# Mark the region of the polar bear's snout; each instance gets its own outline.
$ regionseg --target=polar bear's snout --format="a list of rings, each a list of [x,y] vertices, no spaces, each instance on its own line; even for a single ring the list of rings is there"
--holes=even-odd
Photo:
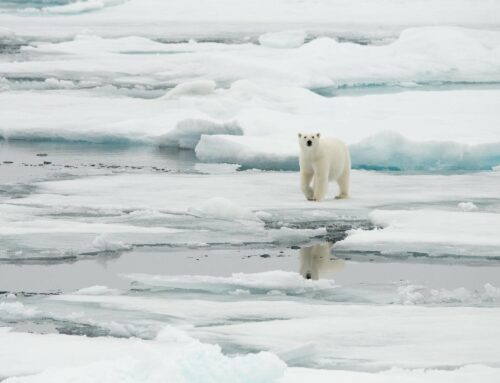
[[[312,140],[308,140],[307,142],[307,146],[311,146],[312,144]]]

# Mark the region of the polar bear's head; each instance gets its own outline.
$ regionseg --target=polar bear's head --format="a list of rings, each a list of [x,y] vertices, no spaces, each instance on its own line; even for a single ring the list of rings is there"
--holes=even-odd
[[[320,138],[320,133],[311,134],[307,133],[303,134],[304,133],[299,133],[298,136],[299,140],[299,144],[301,148],[301,150],[305,151],[314,150],[317,146],[319,142]]]

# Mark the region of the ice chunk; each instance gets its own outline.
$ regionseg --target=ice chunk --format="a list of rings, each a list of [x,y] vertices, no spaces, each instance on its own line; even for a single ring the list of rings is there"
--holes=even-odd
[[[164,97],[168,99],[174,98],[178,98],[184,96],[189,96],[193,95],[197,96],[202,95],[207,95],[213,93],[217,84],[213,80],[198,80],[196,81],[191,81],[182,83],[176,86],[165,95]]]
[[[162,135],[157,139],[157,143],[161,146],[168,146],[177,147],[185,149],[194,149],[200,140],[201,137],[205,135],[225,134],[236,135],[243,135],[243,131],[236,121],[228,122],[217,122],[200,119],[186,119],[178,122],[175,128],[166,134]]]
[[[15,320],[28,318],[32,318],[38,314],[38,310],[32,307],[26,306],[22,303],[17,301],[13,302],[11,301],[7,302],[3,301],[4,302],[0,302],[0,319]]]
[[[102,234],[97,236],[92,243],[92,246],[100,251],[114,251],[127,250],[131,248],[131,246],[126,244],[121,241],[111,240],[106,234]]]
[[[494,286],[489,283],[488,283],[484,285],[484,287],[487,297],[494,300],[500,299],[500,288],[498,288]]]
[[[183,344],[194,343],[195,339],[191,338],[188,334],[183,331],[178,329],[171,326],[164,326],[158,333],[155,338],[155,340],[167,343],[178,343]]]
[[[425,141],[417,142],[409,140],[395,132],[382,132],[354,144],[349,147],[354,168],[398,170],[489,170],[500,162],[500,141],[494,143],[475,145],[470,145],[447,141]]]
[[[119,292],[119,290],[113,289],[111,289],[105,286],[99,285],[94,285],[96,286],[92,286],[80,289],[75,292],[75,294],[84,295],[100,295],[111,294],[115,294]]]
[[[426,289],[425,286],[411,285],[402,286],[398,289],[399,301],[404,304],[413,304],[436,303],[467,303],[472,301],[472,295],[466,288],[458,288],[450,291],[444,289],[438,290],[434,289],[430,290]]]
[[[295,136],[253,136],[203,135],[195,149],[197,158],[206,162],[217,162],[238,164],[246,168],[254,168],[266,170],[298,170],[298,147]]]
[[[0,27],[0,39],[3,40],[10,40],[15,39],[16,36],[14,31],[10,29],[2,27]]]
[[[425,286],[410,284],[398,287],[398,302],[405,304],[464,304],[483,305],[492,302],[497,302],[500,298],[500,289],[488,283],[483,286],[484,291],[470,291],[462,287],[451,290],[443,289],[430,289]]]
[[[460,202],[459,204],[458,202],[458,206],[461,210],[466,211],[474,211],[478,209],[476,205],[472,202]]]
[[[271,32],[264,34],[259,37],[259,43],[264,46],[272,48],[297,48],[303,45],[306,37],[306,33],[301,30],[289,30],[291,31]]]

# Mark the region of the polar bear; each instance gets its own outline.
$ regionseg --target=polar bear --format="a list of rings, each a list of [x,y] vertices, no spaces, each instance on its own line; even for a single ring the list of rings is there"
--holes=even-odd
[[[305,196],[308,200],[319,201],[323,200],[327,192],[329,181],[337,181],[340,192],[336,198],[348,198],[349,194],[349,188],[351,161],[349,151],[346,145],[340,139],[327,137],[321,138],[320,133],[312,134],[305,134],[299,133],[300,155],[299,161],[301,178],[301,189]]]

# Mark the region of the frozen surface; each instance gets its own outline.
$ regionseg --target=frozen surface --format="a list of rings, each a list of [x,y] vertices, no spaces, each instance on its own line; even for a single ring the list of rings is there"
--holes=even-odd
[[[328,89],[383,86],[396,86],[416,91],[424,85],[483,84],[497,85],[500,80],[499,63],[500,32],[495,30],[480,30],[452,27],[420,27],[403,30],[396,40],[382,45],[364,45],[341,41],[328,37],[320,37],[299,45],[293,41],[298,47],[274,47],[250,42],[242,43],[200,42],[162,42],[136,36],[116,38],[105,38],[90,34],[79,34],[69,41],[57,42],[37,42],[19,47],[19,52],[10,59],[0,60],[1,88],[14,90],[33,89],[45,90],[56,89],[67,90],[90,89],[104,93],[122,94],[138,97],[157,97],[169,93],[167,98],[184,94],[205,95],[214,91],[216,86],[225,87],[241,79],[255,82],[271,91],[277,86],[300,87],[314,90],[320,94],[328,94]],[[284,32],[261,35],[261,40],[285,44],[291,39],[304,38],[299,32]],[[116,71],[113,65],[118,63],[120,70]],[[170,90],[175,86],[182,86],[175,91]]]
[[[240,273],[230,277],[138,275],[126,277],[132,280],[131,290],[119,292],[93,287],[71,294],[36,297],[4,298],[16,308],[18,329],[1,328],[0,357],[10,363],[0,364],[0,376],[42,373],[28,379],[68,379],[86,369],[96,381],[108,373],[112,382],[121,373],[138,380],[135,367],[142,369],[148,380],[178,373],[172,366],[183,365],[179,381],[193,381],[193,374],[208,368],[204,374],[222,379],[235,368],[254,368],[252,363],[259,363],[261,367],[255,381],[290,378],[301,367],[336,370],[323,372],[325,377],[367,371],[366,379],[381,379],[377,374],[418,375],[420,369],[426,369],[430,375],[448,374],[457,380],[477,363],[477,370],[495,377],[500,334],[494,325],[499,319],[498,288],[489,284],[484,287],[484,299],[463,299],[466,290],[435,292],[422,286],[393,286],[390,305],[384,295],[377,296],[367,289],[351,290],[335,284],[332,280],[306,281],[298,273],[274,271],[263,273]],[[34,335],[18,331],[31,323],[38,323]],[[1,312],[0,320],[9,323],[12,317]],[[417,291],[424,297],[428,293],[428,299],[415,299]],[[92,337],[76,336],[79,331]],[[53,331],[72,334],[72,336],[57,334]],[[274,353],[253,354],[262,350]],[[342,299],[350,299],[350,304],[342,303]],[[44,352],[41,356],[38,347],[43,347]],[[46,333],[39,333],[45,324]],[[462,347],[456,347],[458,338]]]
[[[306,2],[276,1],[271,4],[263,0],[253,2],[222,0],[207,4],[193,0],[164,2],[160,0],[97,0],[65,1],[8,1],[0,7],[0,24],[23,36],[34,36],[48,38],[69,38],[82,31],[91,31],[98,35],[117,36],[136,34],[155,37],[187,38],[242,38],[272,30],[277,31],[293,28],[305,28],[314,33],[337,33],[350,37],[364,38],[392,36],[403,27],[425,25],[452,25],[497,27],[500,9],[496,2],[488,2],[478,7],[476,2],[469,0],[453,1],[445,0],[435,1],[423,0],[407,2],[388,0],[376,4],[367,0],[358,0],[353,3],[339,0],[314,2],[314,6]]]
[[[248,168],[297,170],[297,149],[295,139],[297,132],[313,130],[340,137],[350,144],[354,167],[363,169],[436,171],[451,170],[489,170],[500,164],[498,126],[500,122],[497,104],[500,75],[500,32],[492,30],[435,26],[404,29],[395,40],[380,45],[355,43],[329,37],[319,37],[308,41],[300,28],[260,35],[260,42],[168,42],[130,35],[117,38],[104,37],[87,33],[65,41],[34,41],[0,61],[0,102],[5,106],[0,113],[0,136],[6,139],[84,141],[96,143],[136,143],[195,150],[201,161],[233,163]],[[325,97],[350,91],[356,92],[363,97]],[[108,8],[115,11],[132,4],[126,2]]]
[[[339,246],[347,246],[352,249],[379,251],[383,253],[399,253],[403,249],[410,252],[424,252],[434,255],[488,255],[498,257],[498,249],[500,245],[500,239],[497,234],[500,226],[500,215],[496,213],[443,211],[424,209],[420,210],[376,210],[370,213],[370,220],[382,229],[367,231],[361,229],[353,231]]]
[[[500,382],[500,244],[498,232],[500,225],[500,3],[494,1],[450,0],[280,0],[270,1],[214,0],[9,0],[0,2],[0,381],[5,382],[104,382],[243,383],[346,382],[377,383]],[[349,145],[353,162],[351,199],[334,201],[335,184],[322,204],[307,201],[299,190],[297,132],[319,132],[340,137]]]
[[[275,356],[268,353],[229,358],[223,355],[217,346],[202,344],[187,336],[178,330],[167,328],[158,334],[156,341],[143,341],[135,339],[126,340],[101,338],[95,339],[61,335],[41,335],[14,333],[3,327],[2,332],[3,347],[8,343],[14,347],[9,350],[4,348],[0,351],[3,361],[0,372],[0,376],[40,373],[29,377],[7,379],[12,382],[65,382],[83,379],[87,382],[113,382],[120,381],[135,382],[139,380],[156,381],[167,379],[178,382],[190,382],[203,380],[208,376],[208,381],[219,382],[253,382],[272,381],[281,376],[285,367],[284,363]],[[17,360],[22,352],[26,361],[36,361],[20,365]],[[41,355],[39,349],[44,349]]]
[[[327,382],[333,379],[351,379],[362,382],[399,382],[403,379],[409,382],[432,382],[437,380],[445,382],[465,382],[473,378],[481,378],[482,382],[494,382],[498,377],[498,369],[477,365],[471,365],[452,370],[417,369],[413,370],[396,368],[378,373],[367,373],[347,371],[315,370],[304,368],[289,368],[273,354],[267,353],[252,354],[236,357],[225,357],[218,347],[200,343],[178,330],[167,327],[157,336],[156,341],[143,341],[135,339],[123,340],[104,338],[90,338],[59,335],[46,335],[26,334],[2,331],[2,337],[13,345],[9,354],[0,348],[5,361],[11,361],[21,353],[30,360],[37,360],[36,364],[26,364],[15,369],[4,367],[2,373],[9,372],[34,375],[7,379],[6,382],[56,382],[79,381],[83,379],[87,382],[113,382],[118,381],[135,382],[139,380],[150,381],[162,381],[166,379],[181,382],[203,381],[211,382],[299,382],[306,378],[321,382]],[[42,346],[44,350],[43,356],[32,352]],[[43,372],[39,372],[41,365],[53,367]],[[69,347],[74,351],[70,357],[66,351]]]
[[[57,258],[105,252],[119,252],[145,245],[202,246],[226,243],[237,244],[265,243],[289,245],[303,243],[315,238],[328,238],[331,234],[325,222],[338,219],[353,223],[369,219],[378,229],[361,228],[350,231],[348,238],[334,245],[340,250],[378,251],[388,255],[419,253],[431,255],[499,257],[497,234],[499,205],[496,201],[500,172],[487,172],[457,175],[394,175],[355,171],[352,178],[352,199],[334,201],[335,185],[331,185],[330,197],[323,204],[313,204],[303,197],[297,185],[299,180],[297,172],[225,171],[219,174],[120,174],[38,182],[29,196],[5,198],[0,205],[0,239],[3,245],[2,258]],[[476,203],[477,211],[464,211],[458,204],[465,200]]]
[[[498,146],[500,141],[497,129],[500,116],[496,104],[498,90],[434,92],[421,92],[326,99],[307,91],[286,94],[276,90],[257,95],[262,89],[245,82],[235,84],[228,90],[220,90],[216,95],[175,100],[150,100],[127,98],[104,98],[87,95],[69,95],[61,93],[13,92],[0,93],[0,100],[5,107],[0,113],[4,124],[0,132],[4,138],[35,140],[81,140],[95,142],[140,142],[196,149],[197,157],[206,162],[226,162],[266,169],[297,169],[298,146],[296,140],[296,132],[314,130],[342,137],[351,147],[354,166],[360,168],[414,170],[467,170],[490,169],[500,163]],[[20,114],[20,105],[31,110],[29,114]],[[92,114],[85,114],[83,110],[92,110]],[[415,109],[414,104],[420,104],[420,109]]]

